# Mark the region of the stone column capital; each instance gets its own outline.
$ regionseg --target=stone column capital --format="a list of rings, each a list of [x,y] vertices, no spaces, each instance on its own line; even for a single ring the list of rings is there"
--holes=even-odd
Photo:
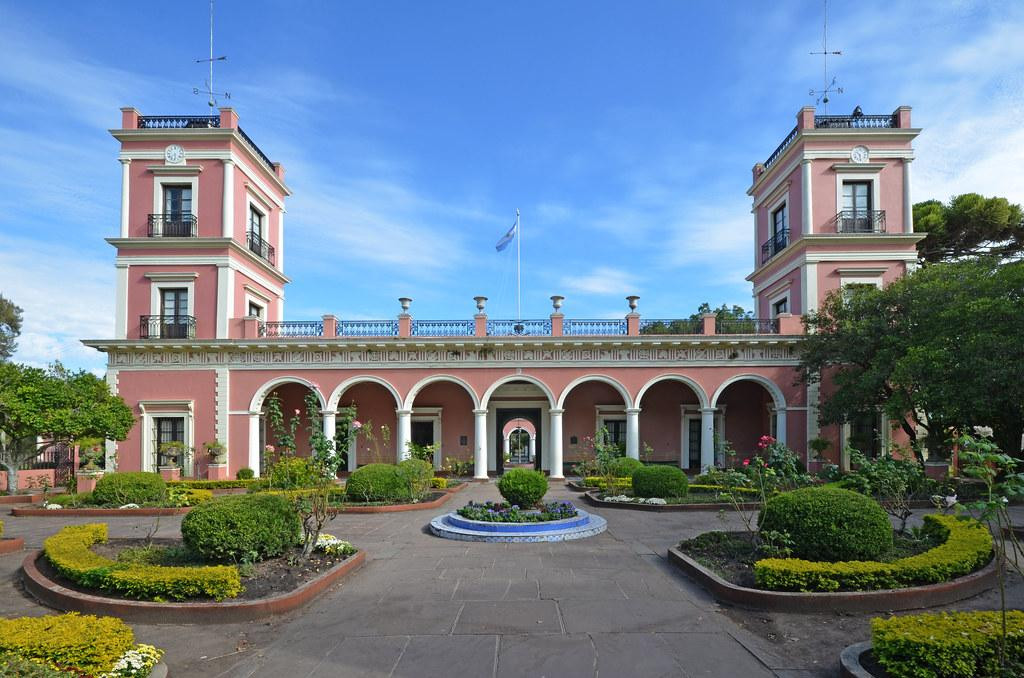
[[[548,411],[549,415],[556,416],[560,416],[566,411],[563,409],[549,409]]]

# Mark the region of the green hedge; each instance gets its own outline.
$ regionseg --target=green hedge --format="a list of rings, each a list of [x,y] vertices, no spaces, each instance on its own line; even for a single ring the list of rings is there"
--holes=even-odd
[[[350,475],[346,483],[346,493],[349,500],[356,502],[407,502],[412,500],[412,494],[408,479],[398,466],[393,464],[373,463],[360,467]]]
[[[871,620],[873,652],[875,657],[892,678],[968,678],[999,675],[999,647],[1002,631],[1001,613],[994,611],[979,612],[926,613]],[[1007,612],[1007,639],[1006,648],[1008,663],[1024,664],[1024,611],[1012,610]]]
[[[236,472],[236,478],[239,480],[251,480],[255,478],[255,473],[253,469],[247,467],[243,467]]]
[[[497,488],[502,496],[509,504],[516,505],[523,509],[532,508],[538,504],[548,490],[548,479],[542,472],[530,469],[514,468],[505,472],[497,482]]]
[[[92,503],[102,506],[120,506],[131,503],[142,505],[148,503],[160,503],[166,498],[167,486],[165,481],[159,474],[150,472],[118,472],[104,476],[98,480],[92,494]]]
[[[644,464],[638,459],[627,457],[618,457],[609,462],[606,470],[609,475],[620,478],[632,477],[633,473],[638,469],[644,467]]]
[[[51,564],[65,577],[87,588],[116,592],[126,597],[153,600],[175,599],[180,600],[207,596],[216,600],[237,596],[242,590],[238,569],[234,566],[172,567],[119,563],[94,553],[90,548],[93,544],[107,542],[107,524],[86,524],[66,527],[44,541],[44,553]]]
[[[993,545],[991,535],[985,527],[975,521],[940,515],[924,515],[924,529],[930,536],[943,540],[942,544],[923,553],[887,563],[875,561],[851,561],[830,563],[797,559],[763,559],[755,563],[755,579],[758,587],[769,590],[798,591],[877,590],[940,583],[968,574],[985,565],[991,558]]]
[[[874,559],[893,546],[893,529],[888,517],[876,500],[854,492],[835,488],[809,487],[780,494],[768,500],[759,518],[759,526],[762,531],[786,532],[792,541],[793,555],[799,558],[832,562]]]
[[[233,489],[246,488],[258,481],[255,478],[246,480],[187,480],[167,481],[168,488],[181,487],[195,489],[204,489],[208,490],[221,489]]]
[[[414,458],[410,458],[399,462],[398,467],[400,472],[406,480],[409,486],[410,493],[414,499],[420,500],[427,494],[431,487],[431,483],[434,473],[433,465],[429,462]]]
[[[301,523],[291,501],[285,496],[267,493],[226,496],[214,499],[194,508],[182,519],[181,532],[185,544],[205,559],[223,562],[252,562],[279,555],[297,543]]]
[[[0,654],[9,653],[50,665],[74,668],[87,675],[99,675],[110,671],[114,665],[134,644],[134,636],[131,628],[121,620],[113,617],[100,617],[73,613],[10,619],[0,619]],[[1,664],[0,675],[8,675]]]
[[[654,497],[667,499],[686,496],[689,488],[688,478],[682,470],[673,466],[658,465],[642,467],[635,470],[632,476],[633,496],[644,498],[650,498]]]

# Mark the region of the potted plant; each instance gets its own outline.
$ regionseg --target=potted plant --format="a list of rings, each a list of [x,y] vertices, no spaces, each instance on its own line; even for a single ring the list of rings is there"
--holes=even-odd
[[[207,474],[207,478],[211,480],[227,479],[227,450],[225,445],[219,441],[205,442],[203,446],[208,457]]]
[[[181,463],[187,451],[185,444],[181,441],[167,441],[160,444],[158,448],[158,468],[161,475],[168,480],[176,480],[180,478],[181,467]]]
[[[831,445],[831,441],[821,437],[815,437],[809,441],[808,445],[814,453],[814,457],[811,461],[819,462],[826,461],[824,457],[824,453]]]
[[[97,438],[83,438],[78,441],[80,468],[75,471],[75,492],[91,492],[94,488],[97,481],[104,475],[105,457],[104,440]]]

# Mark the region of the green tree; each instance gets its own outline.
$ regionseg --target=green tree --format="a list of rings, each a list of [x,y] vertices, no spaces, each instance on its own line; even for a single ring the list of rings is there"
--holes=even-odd
[[[718,321],[745,321],[753,319],[753,313],[745,310],[737,305],[729,306],[724,304],[713,310],[709,303],[704,302],[699,305],[698,310],[687,318],[667,321],[660,321],[645,325],[641,330],[641,334],[691,334],[696,324],[700,322],[705,314],[714,313]]]
[[[22,320],[22,309],[0,294],[0,361],[9,359],[14,353],[17,347],[16,339],[21,334]]]
[[[996,197],[987,198],[973,192],[953,197],[946,205],[935,199],[913,205],[914,231],[920,233],[926,233],[927,237],[918,243],[918,252],[921,260],[929,263],[956,260],[966,257],[989,254],[1006,259],[1018,259],[1024,251],[1024,210],[1018,205],[1010,203],[1006,198]]]
[[[1000,263],[994,256],[929,265],[881,289],[866,287],[831,293],[818,310],[804,317],[809,332],[801,347],[801,379],[806,383],[820,381],[823,373],[832,384],[819,412],[822,424],[847,422],[856,415],[882,410],[917,443],[919,428],[927,433],[925,442],[932,451],[946,448],[951,428],[962,432],[975,425],[992,426],[1000,447],[1019,455],[1024,424],[1024,315],[1024,262]]]
[[[82,438],[124,439],[134,422],[132,411],[119,396],[113,395],[103,380],[86,371],[70,372],[57,363],[46,370],[5,362],[0,364],[0,465],[7,471],[8,491],[15,492],[17,488],[17,469],[24,462],[36,457],[49,446],[59,443],[69,443]]]

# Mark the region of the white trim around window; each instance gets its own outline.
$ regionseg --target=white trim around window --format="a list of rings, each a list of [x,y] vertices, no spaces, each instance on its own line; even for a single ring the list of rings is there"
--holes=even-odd
[[[178,186],[191,185],[191,198],[192,210],[191,214],[198,216],[199,194],[198,195],[199,176],[154,176],[153,208],[152,213],[157,214],[164,214],[164,186]]]
[[[142,418],[142,449],[141,470],[154,472],[158,470],[156,466],[156,452],[154,444],[156,438],[155,419],[163,417],[184,417],[184,443],[187,449],[194,447],[194,400],[154,400],[152,401],[139,401],[138,405]],[[182,462],[182,474],[191,476],[192,472],[191,465],[194,456],[193,452],[187,466]]]
[[[872,199],[871,210],[880,210],[881,201],[880,190],[879,172],[841,172],[837,171],[835,174],[836,178],[836,206],[835,213],[838,214],[842,211],[843,201],[843,184],[849,182],[865,182],[870,183]]]
[[[435,450],[433,463],[435,468],[440,470],[443,458],[442,419],[442,407],[413,407],[411,417],[411,423],[420,422],[431,422],[433,426],[432,436],[434,441],[437,445],[437,449]]]
[[[179,289],[183,288],[187,290],[187,315],[195,317],[195,274],[184,274],[173,280],[173,274],[167,274],[160,279],[151,281],[151,304],[150,315],[158,316],[162,314],[161,299],[161,293],[163,289]]]
[[[792,309],[790,301],[790,292],[788,288],[785,291],[773,297],[769,297],[769,314],[772,319],[776,318],[778,314],[775,311],[775,305],[784,300],[786,303],[786,310],[783,312],[792,313]]]

